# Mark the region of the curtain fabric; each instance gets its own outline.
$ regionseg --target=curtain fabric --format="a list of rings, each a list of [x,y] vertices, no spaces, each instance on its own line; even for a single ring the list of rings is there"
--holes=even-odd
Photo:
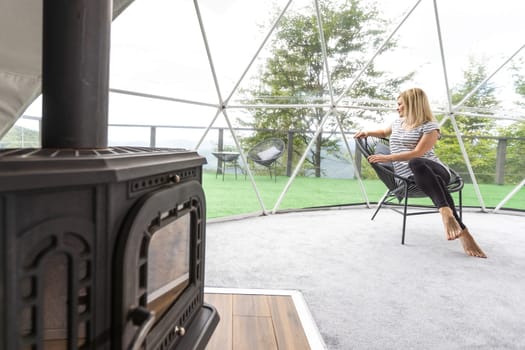
[[[16,122],[26,109],[41,93],[42,16],[42,1],[28,0],[0,0],[0,138],[4,135]],[[120,15],[134,0],[113,0],[113,19]]]

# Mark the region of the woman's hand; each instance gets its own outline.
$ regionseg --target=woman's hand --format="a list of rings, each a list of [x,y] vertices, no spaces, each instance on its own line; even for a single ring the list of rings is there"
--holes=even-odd
[[[356,138],[363,138],[368,137],[368,132],[366,131],[362,131],[362,130],[355,133],[353,137]]]
[[[375,155],[371,155],[366,159],[370,162],[368,163],[378,163],[391,162],[392,160],[392,155],[374,154]]]

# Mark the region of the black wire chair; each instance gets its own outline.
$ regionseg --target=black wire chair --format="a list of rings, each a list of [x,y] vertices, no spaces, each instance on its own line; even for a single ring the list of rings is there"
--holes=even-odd
[[[394,168],[391,162],[384,163],[370,163],[380,180],[385,184],[388,189],[379,202],[371,220],[373,220],[382,207],[392,204],[389,208],[403,215],[402,237],[401,244],[405,244],[405,236],[406,220],[408,216],[435,213],[439,211],[427,209],[408,212],[408,198],[423,198],[428,196],[418,188],[413,179],[400,176],[394,172]],[[365,158],[375,154],[390,154],[389,140],[385,138],[368,137],[356,139],[356,147]],[[449,167],[451,174],[451,178],[447,187],[450,193],[458,192],[459,202],[459,214],[462,218],[462,191],[464,184],[463,180],[459,174]],[[399,206],[403,200],[403,208],[399,211]],[[397,200],[397,204],[393,203]]]
[[[282,155],[284,151],[285,147],[285,143],[281,139],[277,138],[270,138],[264,140],[257,144],[248,151],[247,157],[255,163],[265,167],[269,170],[270,178],[272,178],[272,168],[273,170],[273,177],[276,182],[276,167],[277,161]]]

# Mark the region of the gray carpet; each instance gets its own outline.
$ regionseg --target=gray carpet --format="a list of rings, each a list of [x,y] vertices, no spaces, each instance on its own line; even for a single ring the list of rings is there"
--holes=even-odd
[[[351,208],[281,214],[227,221],[211,221],[207,223],[206,287],[290,289],[302,292],[328,349],[333,350],[370,349],[525,349],[525,216],[468,212],[463,215],[465,221],[489,259],[465,257],[458,241],[445,241],[439,214],[408,217],[406,246],[400,245],[401,215],[389,210],[382,210],[374,221],[370,221],[371,209]]]

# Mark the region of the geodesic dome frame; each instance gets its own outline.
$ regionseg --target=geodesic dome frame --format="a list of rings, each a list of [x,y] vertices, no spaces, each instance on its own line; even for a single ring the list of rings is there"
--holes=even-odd
[[[454,129],[460,149],[477,195],[482,210],[487,211],[474,171],[455,119],[458,114],[473,117],[488,116],[477,111],[463,109],[465,101],[491,80],[521,54],[525,45],[521,44],[514,51],[507,53],[479,85],[475,87],[457,104],[452,103],[448,64],[439,9],[439,0],[420,0],[412,2],[402,13],[377,50],[369,55],[367,62],[346,86],[343,94],[336,94],[333,89],[330,74],[326,74],[328,89],[326,95],[326,103],[319,104],[281,105],[259,104],[255,105],[239,104],[233,98],[254,67],[256,61],[270,41],[281,20],[298,0],[281,1],[279,11],[251,56],[236,79],[231,89],[225,89],[216,68],[217,52],[213,50],[213,43],[210,39],[210,31],[202,12],[202,5],[196,0],[193,3],[193,12],[197,20],[211,81],[214,87],[215,96],[208,101],[201,101],[186,98],[147,92],[136,89],[112,88],[111,92],[115,94],[166,101],[182,104],[202,106],[214,110],[206,129],[194,148],[199,149],[211,129],[221,116],[230,132],[244,164],[248,161],[232,122],[230,111],[251,108],[323,108],[325,112],[311,139],[277,201],[270,211],[266,208],[254,177],[248,167],[247,172],[261,207],[263,213],[276,213],[305,160],[317,137],[328,120],[333,120],[337,123],[336,111],[348,111],[358,109],[374,109],[368,106],[370,102],[377,102],[382,105],[379,109],[391,110],[392,101],[364,101],[347,98],[347,92],[351,90],[371,64],[377,60],[381,52],[423,5],[430,6],[434,23],[429,25],[435,28],[435,44],[438,49],[438,60],[443,80],[442,90],[447,92],[445,104],[433,107],[446,116],[439,123],[450,122]],[[320,43],[323,50],[323,61],[325,70],[330,73],[330,63],[326,53],[326,44],[323,34],[323,17],[318,0],[308,0],[314,9],[318,25]],[[494,211],[498,211],[506,202],[522,189],[525,184],[525,178],[495,207]],[[512,112],[502,111],[499,116],[506,119],[524,121],[523,113],[517,114]],[[352,150],[342,127],[339,123],[341,136],[353,164]],[[368,205],[369,201],[361,182],[362,193]],[[30,100],[35,98],[35,89],[29,95]],[[130,1],[121,1],[123,8],[128,5]],[[358,181],[362,181],[357,173]]]

